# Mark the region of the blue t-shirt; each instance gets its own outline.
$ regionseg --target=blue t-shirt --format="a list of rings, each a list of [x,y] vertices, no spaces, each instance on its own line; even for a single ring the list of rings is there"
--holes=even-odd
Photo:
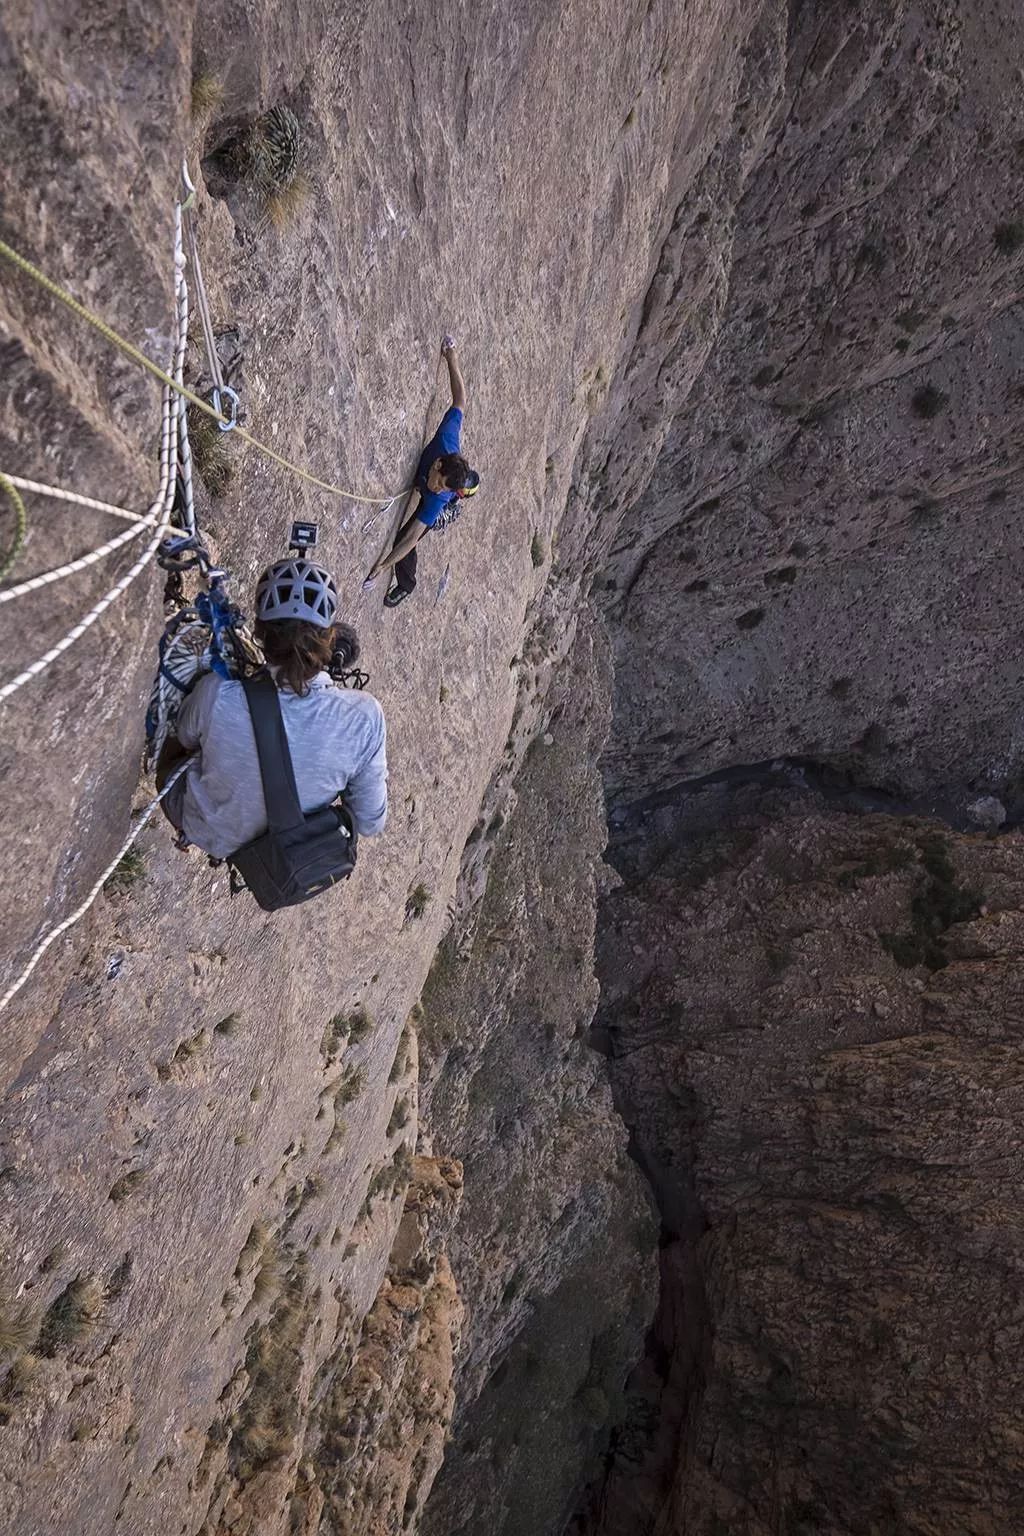
[[[444,415],[437,431],[422,453],[416,475],[416,484],[421,493],[421,503],[415,517],[429,528],[434,527],[448,506],[459,501],[458,492],[446,490],[434,493],[427,490],[427,474],[435,460],[447,454],[459,452],[463,411],[452,405]]]

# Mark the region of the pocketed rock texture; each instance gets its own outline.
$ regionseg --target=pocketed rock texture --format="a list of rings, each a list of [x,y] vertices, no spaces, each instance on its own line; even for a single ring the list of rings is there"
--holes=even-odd
[[[795,1],[787,7],[764,6],[744,54],[744,83],[728,136],[687,191],[663,246],[625,384],[644,375],[652,338],[676,327],[675,360],[662,362],[669,401],[680,365],[693,383],[663,429],[663,447],[638,512],[621,520],[608,572],[617,668],[616,724],[607,777],[614,796],[627,799],[724,766],[786,754],[832,762],[861,782],[915,793],[940,786],[1020,793],[1019,656],[1003,639],[1013,628],[1023,573],[1019,524],[1024,458],[1019,391],[1024,263],[1024,32],[1017,4],[875,3],[819,6]]]
[[[466,1194],[450,1252],[468,1319],[458,1363],[453,1438],[421,1528],[431,1536],[474,1536],[483,1518],[508,1536],[538,1536],[563,1529],[585,1477],[596,1469],[622,1405],[622,1388],[652,1314],[656,1289],[654,1220],[610,1096],[603,1064],[583,1042],[598,997],[592,971],[597,871],[605,834],[595,752],[604,735],[608,677],[604,633],[583,625],[569,665],[551,690],[549,730],[537,741],[517,782],[517,803],[507,821],[499,815],[481,834],[496,843],[486,895],[467,932],[448,938],[428,979],[418,1037],[423,1055],[424,1117],[467,1168]]]
[[[687,839],[646,878],[606,899],[602,923],[602,1009],[616,1095],[673,1241],[662,1257],[666,1288],[647,1359],[634,1376],[629,1417],[617,1436],[611,1471],[576,1530],[594,1533],[790,1533],[961,1532],[990,1536],[1019,1528],[1024,1511],[1024,1463],[1019,1432],[1024,1077],[1020,986],[1024,917],[1021,838],[993,842],[943,833],[929,822],[837,815],[776,797],[713,838]],[[927,932],[934,947],[923,966],[900,943]]]
[[[352,1364],[322,1396],[315,1417],[316,1445],[307,1474],[311,1496],[300,1497],[301,1513],[292,1505],[292,1531],[315,1533],[323,1523],[356,1536],[370,1536],[409,1527],[442,1462],[454,1401],[452,1381],[453,1351],[458,1342],[463,1312],[442,1242],[448,1238],[462,1189],[462,1167],[453,1161],[417,1157],[413,1163],[410,1188],[383,1285],[366,1319]],[[324,1368],[328,1378],[336,1372],[333,1364]]]

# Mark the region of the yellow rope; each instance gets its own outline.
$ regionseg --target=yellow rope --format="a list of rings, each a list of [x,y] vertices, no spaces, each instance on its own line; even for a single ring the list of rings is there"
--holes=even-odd
[[[5,579],[12,567],[23,546],[27,529],[27,521],[24,503],[19,493],[6,476],[0,473],[0,491],[8,497],[14,510],[15,522],[15,531],[10,548],[0,556],[0,580]]]
[[[226,424],[227,418],[196,394],[177,382],[134,345],[122,337],[103,320],[56,283],[25,257],[0,239],[0,255],[92,327],[112,345],[178,394],[216,421]],[[395,498],[387,495],[373,496],[358,495],[317,477],[288,460],[240,426],[235,426],[232,434],[240,438],[287,470],[327,493],[357,502],[373,505]],[[1,486],[15,502],[16,510],[21,501],[8,483]]]

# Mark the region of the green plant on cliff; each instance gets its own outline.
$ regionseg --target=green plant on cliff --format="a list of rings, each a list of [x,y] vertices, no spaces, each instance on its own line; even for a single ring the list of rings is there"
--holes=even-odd
[[[998,251],[1005,255],[1013,255],[1024,246],[1024,222],[1015,220],[1000,223],[995,228],[993,234],[993,241]]]
[[[882,933],[880,937],[883,946],[898,964],[907,968],[923,965],[932,970],[941,969],[947,962],[941,940],[944,933],[953,925],[976,918],[984,901],[983,892],[958,883],[946,840],[937,834],[923,839],[919,845],[925,884],[911,900],[911,929],[901,934]]]
[[[921,419],[928,420],[936,418],[945,408],[948,402],[948,396],[931,383],[926,383],[914,391],[911,400],[911,409],[914,415]]]
[[[544,563],[546,552],[545,542],[540,534],[539,530],[535,530],[531,542],[531,558],[534,568],[540,568]]]
[[[259,1329],[251,1343],[244,1362],[249,1386],[233,1418],[230,1458],[241,1481],[248,1481],[260,1467],[281,1459],[293,1446],[300,1422],[298,1385],[304,1365],[303,1342],[310,1323],[311,1300],[307,1292],[306,1260],[298,1259],[284,1280],[281,1296],[268,1323]]]
[[[850,868],[843,869],[837,877],[837,886],[843,890],[855,890],[861,881],[908,868],[914,862],[915,854],[913,846],[905,844],[894,844],[880,847],[870,853],[862,862]]]
[[[407,919],[422,919],[431,898],[430,890],[421,882],[410,889],[407,897],[405,910]]]
[[[122,857],[106,881],[104,889],[108,891],[123,891],[131,888],[142,878],[146,870],[145,856],[139,848],[133,845]]]

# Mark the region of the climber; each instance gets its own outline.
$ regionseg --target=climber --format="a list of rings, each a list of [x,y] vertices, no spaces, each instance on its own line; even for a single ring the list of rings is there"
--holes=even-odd
[[[364,581],[364,590],[371,590],[380,572],[394,567],[395,583],[384,598],[385,606],[393,609],[413,593],[416,585],[417,542],[428,531],[441,532],[460,516],[462,500],[474,494],[479,487],[479,476],[459,453],[461,431],[466,401],[465,385],[455,353],[455,340],[447,334],[442,341],[442,353],[447,363],[453,403],[443,417],[438,429],[421,454],[415,480],[419,495],[415,510],[401,528],[391,552],[376,562]]]
[[[304,814],[328,805],[341,795],[357,834],[370,837],[383,831],[387,813],[387,775],[384,716],[379,702],[368,694],[335,687],[327,670],[336,654],[350,667],[358,657],[358,639],[350,626],[336,622],[337,594],[333,578],[322,568],[300,557],[273,564],[260,578],[256,593],[257,618],[254,631],[277,689],[298,795]],[[251,716],[242,683],[211,672],[200,677],[178,713],[174,735],[162,756],[156,780],[159,788],[184,752],[196,751],[193,761],[161,802],[166,815],[184,839],[216,858],[226,858],[266,830],[267,814]]]

